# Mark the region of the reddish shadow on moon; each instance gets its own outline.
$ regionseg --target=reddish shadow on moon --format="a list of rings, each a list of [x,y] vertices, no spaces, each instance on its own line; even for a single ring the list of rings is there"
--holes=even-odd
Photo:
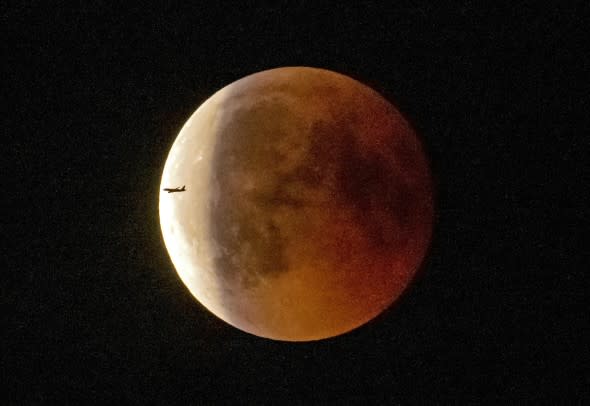
[[[210,159],[208,184],[216,191],[215,198],[208,197],[205,189],[202,198],[207,202],[208,238],[215,248],[211,268],[204,269],[224,292],[214,304],[225,321],[252,334],[280,340],[305,341],[331,337],[351,330],[374,318],[398,299],[414,276],[426,252],[431,237],[433,217],[432,185],[427,160],[415,132],[393,106],[371,89],[345,76],[320,69],[295,67],[269,70],[238,80],[212,97],[216,104],[216,123],[211,134],[213,147]]]

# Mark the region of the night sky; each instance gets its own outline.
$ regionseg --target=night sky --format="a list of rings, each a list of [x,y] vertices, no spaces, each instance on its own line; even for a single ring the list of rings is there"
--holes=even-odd
[[[1,359],[2,403],[233,403],[479,403],[590,400],[590,331],[587,275],[590,264],[581,232],[588,230],[587,201],[577,183],[588,189],[588,76],[588,2],[579,1],[549,9],[521,4],[481,8],[466,0],[444,9],[422,2],[387,2],[387,7],[363,4],[320,9],[315,2],[290,2],[274,7],[241,4],[176,6],[115,8],[102,0],[82,5],[17,1],[1,7],[3,62],[3,121],[5,145],[2,162],[3,256]],[[368,84],[398,106],[419,133],[431,160],[436,189],[436,226],[429,255],[414,282],[396,305],[368,324],[346,335],[318,342],[288,343],[266,340],[238,331],[204,310],[178,278],[163,243],[157,214],[160,178],[169,148],[189,115],[214,92],[237,79],[260,70],[297,64],[339,71]]]

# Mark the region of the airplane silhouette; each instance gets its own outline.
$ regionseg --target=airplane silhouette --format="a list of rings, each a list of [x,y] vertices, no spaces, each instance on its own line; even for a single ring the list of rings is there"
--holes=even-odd
[[[169,193],[182,192],[186,191],[185,185],[183,185],[181,189],[180,187],[174,188],[164,188],[163,190]]]

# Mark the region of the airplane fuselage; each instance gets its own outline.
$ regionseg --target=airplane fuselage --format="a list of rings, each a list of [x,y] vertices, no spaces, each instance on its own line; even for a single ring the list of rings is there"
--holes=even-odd
[[[179,188],[164,188],[163,190],[169,193],[182,192],[186,191],[185,186],[181,187],[183,188],[177,187]]]

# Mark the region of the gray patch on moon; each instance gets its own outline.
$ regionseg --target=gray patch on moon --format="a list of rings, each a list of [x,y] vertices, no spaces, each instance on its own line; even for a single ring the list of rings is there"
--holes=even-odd
[[[210,225],[213,237],[224,249],[216,261],[216,269],[222,277],[232,279],[236,278],[245,288],[254,287],[262,276],[284,272],[289,268],[284,255],[284,243],[279,226],[272,218],[273,208],[282,203],[297,205],[276,192],[280,181],[276,175],[276,163],[278,155],[273,146],[276,140],[281,139],[283,130],[273,117],[288,114],[287,108],[276,101],[269,102],[262,100],[249,106],[237,103],[238,108],[232,111],[225,121],[222,120],[213,157],[213,175],[219,187],[218,203],[211,207]]]

